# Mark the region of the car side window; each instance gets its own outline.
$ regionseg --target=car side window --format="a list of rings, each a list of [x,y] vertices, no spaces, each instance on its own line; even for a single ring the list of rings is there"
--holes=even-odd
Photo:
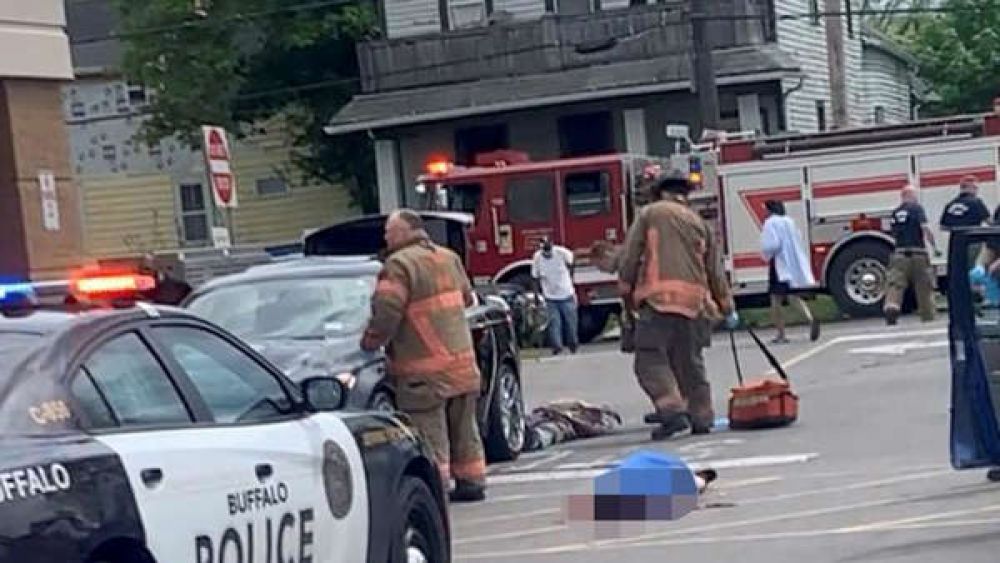
[[[193,327],[165,326],[151,329],[158,341],[184,371],[203,398],[216,422],[225,423],[264,422],[283,418],[292,411],[291,399],[274,376],[241,350],[213,333]]]
[[[136,333],[126,333],[99,346],[83,363],[83,370],[77,374],[72,386],[73,393],[90,415],[91,429],[114,427],[115,420],[109,420],[110,415],[122,426],[177,424],[191,422],[190,414],[168,375],[157,359]],[[99,403],[104,403],[107,412],[103,412]],[[90,375],[89,381],[80,375]]]

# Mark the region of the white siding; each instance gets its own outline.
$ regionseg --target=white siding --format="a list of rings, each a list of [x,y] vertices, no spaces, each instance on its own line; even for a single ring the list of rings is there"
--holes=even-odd
[[[832,120],[825,27],[821,18],[819,25],[813,25],[810,17],[788,20],[778,20],[777,31],[779,47],[795,59],[805,77],[802,87],[788,96],[785,102],[786,128],[791,131],[814,132],[818,128],[816,106],[817,101],[825,102],[828,127]],[[863,115],[858,108],[862,105],[860,24],[855,16],[853,39],[848,36],[846,16],[843,27],[845,36],[846,77],[848,85],[848,117],[851,124],[862,123]],[[777,15],[796,15],[809,13],[810,0],[775,0]],[[795,78],[783,79],[782,88],[786,91],[796,86],[799,80]],[[820,11],[824,11],[824,0],[819,0]]]
[[[536,19],[542,17],[545,13],[545,0],[495,0],[493,6],[495,12],[502,11],[508,12],[516,19],[521,20]]]
[[[910,120],[910,92],[909,71],[905,64],[892,55],[876,48],[868,47],[864,50],[863,71],[865,90],[865,98],[864,109],[866,122],[873,122],[875,106],[881,106],[885,109],[885,123],[897,123]]]
[[[386,34],[388,38],[396,38],[441,32],[441,25],[438,0],[385,0],[384,5],[386,24]]]

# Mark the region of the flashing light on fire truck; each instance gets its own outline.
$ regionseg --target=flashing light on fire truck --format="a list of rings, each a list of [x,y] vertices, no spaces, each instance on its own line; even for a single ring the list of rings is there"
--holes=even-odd
[[[689,182],[694,185],[700,187],[703,181],[702,163],[700,158],[696,156],[691,156],[689,159]]]
[[[433,159],[427,163],[426,170],[429,175],[438,176],[443,176],[451,172],[454,166],[450,161],[442,159]]]

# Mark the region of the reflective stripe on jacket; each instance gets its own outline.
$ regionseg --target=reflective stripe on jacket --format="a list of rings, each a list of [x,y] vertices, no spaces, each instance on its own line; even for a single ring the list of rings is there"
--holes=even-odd
[[[394,251],[386,260],[372,300],[372,317],[362,343],[363,348],[370,350],[386,343],[390,375],[399,380],[422,380],[433,386],[441,397],[451,397],[480,390],[480,378],[471,335],[465,316],[465,305],[471,304],[472,294],[471,285],[458,256],[450,250],[425,240],[420,240]]]
[[[633,302],[637,304],[645,302],[661,313],[671,313],[694,319],[702,315],[713,317],[727,313],[733,309],[731,292],[725,279],[714,235],[704,220],[679,198],[671,197],[645,206],[639,214],[629,234],[621,260],[620,278],[626,290],[631,290]]]

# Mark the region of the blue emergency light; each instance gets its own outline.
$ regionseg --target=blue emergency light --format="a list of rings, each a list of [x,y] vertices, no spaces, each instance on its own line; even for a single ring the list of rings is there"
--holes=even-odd
[[[29,283],[9,283],[5,284],[0,284],[0,304],[18,299],[29,299],[35,296],[34,287]]]

